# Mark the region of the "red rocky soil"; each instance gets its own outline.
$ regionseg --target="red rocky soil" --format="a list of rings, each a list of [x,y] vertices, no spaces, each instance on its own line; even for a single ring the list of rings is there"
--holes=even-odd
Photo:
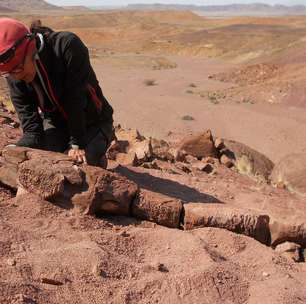
[[[109,152],[109,172],[84,166],[78,169],[64,156],[49,154],[46,160],[38,151],[20,153],[13,148],[2,150],[2,168],[11,163],[11,182],[15,177],[17,167],[19,183],[26,191],[15,198],[15,191],[2,186],[0,208],[0,303],[194,303],[273,303],[306,303],[305,285],[306,281],[303,249],[306,243],[305,222],[306,200],[283,189],[273,188],[262,179],[258,181],[256,177],[262,163],[270,163],[261,155],[249,150],[249,159],[256,158],[251,169],[238,173],[241,156],[239,151],[244,151],[248,147],[232,143],[231,149],[226,147],[227,143],[219,139],[214,141],[210,132],[201,134],[202,150],[187,137],[179,146],[146,139],[136,131],[125,131],[118,127],[116,134],[118,140]],[[15,139],[19,131],[11,126],[11,121],[5,120],[0,127],[9,137],[1,137],[1,148]],[[122,208],[121,202],[132,199],[126,195],[126,189],[133,193],[134,186],[141,188],[129,208]],[[82,188],[85,176],[90,188]],[[112,216],[107,213],[126,214],[130,216]],[[14,123],[15,117],[3,110],[3,115],[9,115]],[[89,194],[94,193],[96,199],[101,194],[100,203]],[[84,211],[84,203],[94,207]],[[187,155],[181,147],[189,148]],[[280,243],[288,249],[276,247]],[[231,157],[231,153],[236,154],[236,161]],[[46,188],[46,176],[50,177]],[[121,166],[117,162],[117,156],[121,161]],[[288,241],[297,243],[292,245]]]

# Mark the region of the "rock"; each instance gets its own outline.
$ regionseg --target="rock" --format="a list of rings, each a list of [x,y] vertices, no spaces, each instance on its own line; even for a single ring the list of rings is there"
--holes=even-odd
[[[165,141],[152,138],[151,141],[153,156],[154,157],[158,159],[172,161],[174,161],[174,157],[169,151],[170,148],[169,144]]]
[[[121,175],[96,167],[84,165],[81,167],[76,166],[72,160],[64,154],[24,148],[20,150],[17,146],[15,152],[13,148],[6,152],[5,158],[9,159],[18,164],[17,185],[27,192],[36,194],[42,198],[53,202],[66,208],[75,208],[76,211],[86,214],[106,213],[124,215],[129,215],[130,205],[138,191],[138,186]]]
[[[40,281],[41,283],[46,284],[57,286],[59,286],[63,285],[63,283],[57,280],[52,279],[48,278],[41,278]]]
[[[257,181],[262,182],[267,182],[274,166],[273,162],[267,158],[267,157],[251,148],[241,143],[231,140],[227,140],[223,140],[225,148],[221,149],[221,154],[225,154],[229,159],[231,159],[239,173],[247,175]]]
[[[65,160],[61,161],[59,153],[54,153],[50,152],[45,155],[49,157],[41,157],[42,155],[38,154],[35,158],[25,161],[18,166],[18,184],[29,192],[34,193],[47,200],[53,199],[59,195],[63,194],[65,189],[65,185],[69,184],[81,187],[83,184],[83,174],[79,167],[75,166],[74,162]]]
[[[290,242],[285,242],[276,246],[275,251],[280,253],[289,252],[294,252],[302,247],[298,244]]]
[[[275,166],[271,174],[271,183],[275,186],[280,188],[284,187],[290,191],[306,198],[306,153],[297,153],[295,154],[291,154],[281,159],[279,163]]]
[[[132,205],[132,216],[141,219],[152,221],[161,225],[166,226],[172,228],[178,228],[180,224],[180,220],[182,209],[182,203],[180,200],[176,199],[154,192],[146,190],[141,189],[139,194],[133,202]]]
[[[131,152],[127,153],[117,153],[115,158],[116,162],[117,162],[122,165],[126,166],[130,165],[133,166],[137,166],[139,161],[138,160],[137,156],[135,152]]]
[[[268,245],[270,242],[269,219],[267,215],[257,213],[246,210],[236,209],[214,205],[210,205],[203,203],[190,203],[188,204],[184,204],[184,229],[188,230],[201,227],[213,227],[227,229],[227,230],[242,234],[252,237],[262,243]]]
[[[4,163],[0,168],[0,182],[5,185],[13,189],[17,189],[17,173],[18,169],[17,165],[8,163]]]
[[[209,156],[216,156],[217,153],[213,142],[212,135],[210,130],[207,131],[201,134],[192,136],[189,136],[183,139],[179,146],[179,150],[184,150],[187,154],[191,155],[197,158],[201,158]]]
[[[157,163],[156,164],[156,160],[151,161],[153,162],[143,162],[145,163],[141,164],[141,167],[148,169],[153,169],[160,170],[160,169]]]
[[[192,164],[197,163],[199,160],[195,157],[191,155],[186,155],[185,160],[187,163]]]
[[[190,165],[187,164],[182,162],[176,162],[174,165],[174,166],[181,171],[178,172],[176,173],[183,174],[184,172],[188,174],[191,172],[192,172]]]
[[[281,254],[289,259],[294,261],[296,262],[300,262],[304,261],[304,257],[300,255],[301,246],[298,244],[293,243],[291,242],[286,242],[276,246],[275,251]]]
[[[130,207],[132,202],[139,190],[137,184],[116,173],[112,173],[106,170],[97,167],[89,166],[83,166],[82,169],[85,174],[86,185],[86,190],[80,193],[76,193],[71,199],[72,204],[79,209],[82,213],[89,214],[94,214],[99,213],[106,214],[123,215],[127,216],[130,215]]]
[[[125,130],[120,127],[115,129],[115,134],[118,141],[126,141],[130,143],[132,143],[136,141],[141,141],[145,139],[145,137],[141,135],[137,129],[129,129]]]
[[[223,154],[220,159],[221,164],[222,164],[229,168],[233,167],[234,163],[232,159],[230,158],[225,154]]]
[[[100,263],[96,263],[93,267],[92,270],[92,274],[97,277],[102,277],[103,271],[102,271]]]
[[[158,271],[162,272],[166,272],[166,273],[170,271],[168,269],[164,264],[160,263],[159,263],[157,268],[158,270]]]
[[[8,259],[7,260],[7,264],[10,266],[15,266],[16,264],[16,260],[10,258]]]
[[[186,159],[187,154],[186,151],[182,150],[178,148],[173,148],[173,147],[169,149],[169,153],[173,156],[174,161],[184,162]]]
[[[204,158],[200,161],[206,164],[214,164],[218,163],[218,159],[213,157],[206,157]]]
[[[214,146],[215,144],[216,149],[220,150],[224,148],[225,147],[224,144],[223,139],[219,138],[216,138],[214,142]]]
[[[288,241],[293,242],[300,245],[304,247],[306,246],[306,224],[303,222],[282,222],[272,219],[271,220],[270,224],[271,242],[271,247],[275,247],[280,244]]]
[[[29,192],[25,190],[25,189],[20,186],[19,186],[17,190],[16,197],[23,195],[30,193]]]
[[[169,272],[168,268],[162,263],[158,262],[154,262],[150,264],[148,268],[148,270],[155,270],[161,272],[165,272],[165,273]]]
[[[263,271],[262,276],[266,278],[270,276],[270,274],[266,272],[264,272]]]
[[[151,142],[150,140],[145,140],[141,141],[132,143],[134,144],[130,147],[129,152],[130,153],[135,153],[139,162],[144,162],[152,160],[153,156],[153,152]]]
[[[178,174],[182,175],[186,173],[186,172],[189,173],[190,171],[186,165],[186,164],[179,162],[171,163],[169,162],[156,159],[148,165],[148,163],[145,163],[147,164],[143,166],[144,168],[155,169],[172,174]]]
[[[193,163],[192,166],[192,168],[196,169],[200,171],[202,171],[208,174],[210,174],[214,169],[212,165],[208,163],[203,163],[205,162],[198,161],[197,163]]]
[[[28,148],[13,146],[15,147],[7,147],[2,150],[2,155],[5,161],[6,162],[12,164],[17,165],[28,159],[27,152],[29,150]]]
[[[14,297],[13,301],[9,303],[14,304],[33,304],[38,303],[31,298],[26,295],[22,294],[16,294]]]

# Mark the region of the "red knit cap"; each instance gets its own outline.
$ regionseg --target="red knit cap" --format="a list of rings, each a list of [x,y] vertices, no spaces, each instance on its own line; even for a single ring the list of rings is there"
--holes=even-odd
[[[22,23],[16,20],[8,18],[0,18],[0,56],[7,52],[8,50],[12,48],[17,41],[26,35],[30,33],[29,29]],[[3,63],[0,62],[0,72],[8,72],[18,65],[22,59],[24,55],[25,49],[30,40],[25,39],[16,49],[14,56],[7,62]]]

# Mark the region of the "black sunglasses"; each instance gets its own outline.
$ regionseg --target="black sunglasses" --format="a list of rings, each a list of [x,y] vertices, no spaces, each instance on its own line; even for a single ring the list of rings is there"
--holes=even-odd
[[[16,49],[23,43],[26,38],[28,38],[32,39],[33,35],[31,34],[26,34],[26,35],[17,40],[13,46],[8,50],[4,53],[0,55],[0,64],[5,64],[9,62],[15,55]]]

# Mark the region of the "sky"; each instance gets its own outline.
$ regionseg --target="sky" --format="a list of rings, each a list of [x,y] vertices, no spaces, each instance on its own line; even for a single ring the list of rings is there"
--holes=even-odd
[[[206,5],[219,5],[235,3],[247,4],[248,3],[261,3],[270,4],[297,5],[301,4],[306,5],[306,0],[158,0],[154,1],[146,0],[46,0],[47,2],[58,5],[74,5],[97,6],[124,6],[128,4],[138,3],[149,4],[155,3],[176,4],[183,4]]]

